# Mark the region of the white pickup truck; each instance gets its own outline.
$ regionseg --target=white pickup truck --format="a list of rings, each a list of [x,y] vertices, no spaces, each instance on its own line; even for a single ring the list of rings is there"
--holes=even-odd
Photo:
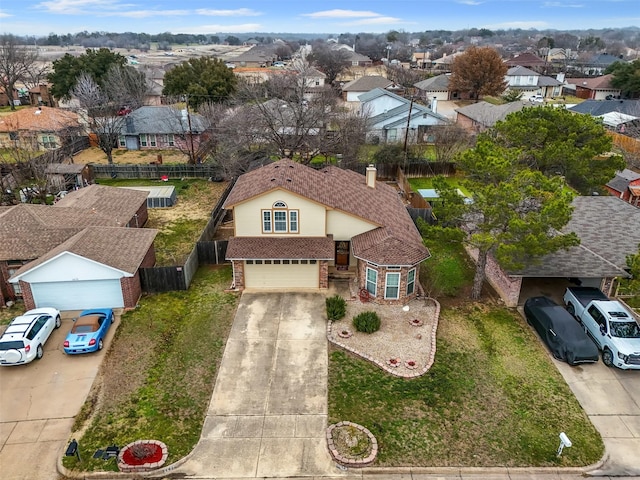
[[[624,308],[620,302],[611,300],[598,289],[590,287],[568,287],[564,297],[564,302],[568,311],[580,322],[602,352],[603,361],[608,367],[615,366],[622,369],[633,369],[640,370],[640,326],[629,312]]]

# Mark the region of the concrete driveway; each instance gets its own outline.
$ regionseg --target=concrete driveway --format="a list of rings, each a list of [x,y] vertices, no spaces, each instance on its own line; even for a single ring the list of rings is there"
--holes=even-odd
[[[80,312],[62,312],[62,326],[54,331],[45,345],[43,358],[25,365],[0,368],[0,477],[4,480],[46,480],[59,478],[56,468],[56,463],[68,440],[74,416],[78,413],[88,394],[120,319],[118,312],[114,324],[110,329],[104,350],[93,354],[68,356],[63,353],[63,341],[72,325],[72,319]]]
[[[242,296],[222,360],[200,442],[184,464],[174,471],[188,476],[212,478],[323,476],[337,473],[327,451],[325,436],[327,417],[327,350],[325,310],[325,296],[321,294],[292,292],[254,293],[245,292]]]

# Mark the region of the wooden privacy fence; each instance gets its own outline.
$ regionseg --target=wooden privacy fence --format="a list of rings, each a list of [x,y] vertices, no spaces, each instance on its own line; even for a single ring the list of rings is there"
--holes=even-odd
[[[114,176],[119,178],[130,179],[158,179],[164,176],[171,178],[210,178],[215,179],[220,178],[220,168],[214,165],[204,164],[147,165],[145,164],[113,164],[109,165],[99,164],[93,164],[94,174],[96,178],[110,178]]]
[[[163,292],[188,289],[198,268],[202,264],[219,264],[226,263],[225,257],[228,243],[226,240],[212,241],[215,232],[226,213],[222,207],[235,183],[235,177],[229,184],[223,193],[212,211],[210,218],[199,239],[183,265],[177,266],[140,268],[140,274],[142,290],[148,293],[159,293]]]

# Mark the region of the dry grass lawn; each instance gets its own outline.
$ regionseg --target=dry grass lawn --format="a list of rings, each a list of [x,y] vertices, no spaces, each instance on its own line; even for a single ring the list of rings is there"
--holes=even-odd
[[[161,155],[163,163],[172,164],[187,163],[188,159],[186,155],[178,150],[131,150],[117,149],[113,151],[113,161],[117,164],[148,164],[157,160],[158,155]],[[97,147],[91,147],[77,154],[74,158],[74,163],[83,163],[106,164],[108,163],[106,154]]]

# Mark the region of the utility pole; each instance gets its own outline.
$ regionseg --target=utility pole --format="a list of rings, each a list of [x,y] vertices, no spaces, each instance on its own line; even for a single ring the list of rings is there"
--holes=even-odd
[[[413,95],[412,94],[411,98],[408,115],[406,127],[405,131],[404,142],[403,151],[404,149],[404,165],[405,171],[407,166],[408,148],[408,136],[412,110],[414,99]]]
[[[189,108],[189,99],[187,93],[186,98],[186,104],[185,108],[188,126],[189,133],[190,151],[190,155],[194,165],[197,163],[195,156],[193,140],[193,135],[190,115]]]

